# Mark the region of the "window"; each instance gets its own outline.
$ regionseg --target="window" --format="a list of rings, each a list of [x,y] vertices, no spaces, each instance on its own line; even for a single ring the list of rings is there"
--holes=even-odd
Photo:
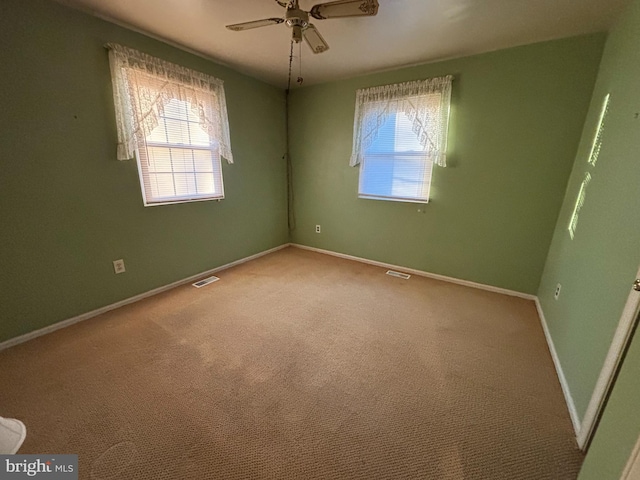
[[[191,106],[188,102],[172,99],[158,116],[159,124],[145,139],[145,145],[139,148],[137,156],[142,187],[145,197],[145,205],[191,200],[224,198],[220,155],[216,144],[201,127],[198,116],[193,113]]]
[[[232,163],[226,106],[222,81],[207,75],[180,67],[119,45],[109,45],[118,132],[118,158],[122,160],[137,157],[142,191],[145,206],[224,198],[221,157]]]
[[[428,201],[432,167],[432,161],[426,158],[422,151],[421,146],[412,129],[412,123],[404,112],[388,115],[384,124],[380,129],[376,140],[366,149],[360,172],[359,189],[359,196],[363,198],[409,200],[421,200]]]
[[[433,165],[446,166],[446,149],[452,77],[448,76],[422,81],[358,90],[354,126],[354,147],[351,160],[351,166],[360,165],[359,198],[428,203]]]

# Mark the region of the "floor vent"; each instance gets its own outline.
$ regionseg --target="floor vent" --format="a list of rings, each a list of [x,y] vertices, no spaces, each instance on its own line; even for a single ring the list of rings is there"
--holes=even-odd
[[[401,278],[406,280],[410,278],[412,276],[411,275],[399,272],[394,271],[392,270],[388,270],[386,273],[386,274],[394,277]]]
[[[207,285],[217,281],[220,279],[216,276],[212,276],[194,283],[192,285],[197,288],[201,288]]]

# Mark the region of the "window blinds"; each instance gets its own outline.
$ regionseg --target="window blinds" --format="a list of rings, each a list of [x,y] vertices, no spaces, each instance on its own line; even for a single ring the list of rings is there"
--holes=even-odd
[[[145,203],[149,204],[217,198],[224,198],[224,192],[219,150],[216,144],[201,127],[198,116],[194,114],[188,102],[173,99],[160,111],[158,126],[146,137],[144,146],[138,149],[141,180],[145,194]]]
[[[230,144],[225,94],[222,81],[211,76],[176,65],[117,44],[108,44],[118,135],[118,158],[122,160],[137,156],[142,187],[146,205],[187,201],[224,198],[221,163],[219,158],[223,157],[230,163],[234,162]]]
[[[357,91],[354,121],[354,133],[353,148],[350,165],[354,166],[360,164],[359,197],[424,203],[428,203],[433,164],[445,166],[451,91],[452,75],[419,81],[370,88]]]
[[[428,202],[433,162],[424,152],[412,128],[412,123],[405,113],[399,112],[388,116],[384,124],[380,129],[376,140],[366,149],[361,167],[359,187],[359,196],[363,198],[375,198],[405,201]]]

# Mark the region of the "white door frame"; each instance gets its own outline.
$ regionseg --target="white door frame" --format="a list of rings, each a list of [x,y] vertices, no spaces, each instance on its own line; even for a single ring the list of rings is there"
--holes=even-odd
[[[638,480],[640,477],[640,436],[630,456],[626,466],[620,479],[621,480]]]
[[[577,438],[579,447],[584,450],[592,436],[602,409],[621,361],[626,347],[630,339],[634,325],[640,311],[640,291],[636,291],[633,286],[628,297],[603,366],[580,427]],[[640,280],[640,267],[635,278]]]

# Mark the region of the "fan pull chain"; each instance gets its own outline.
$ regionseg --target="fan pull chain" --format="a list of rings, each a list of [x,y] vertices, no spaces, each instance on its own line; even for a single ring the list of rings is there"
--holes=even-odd
[[[298,45],[299,49],[299,53],[298,57],[299,61],[299,75],[297,79],[297,83],[301,86],[302,86],[304,80],[302,76],[302,54],[301,41]]]
[[[291,86],[292,70],[293,58],[293,54],[294,42],[292,38],[290,47],[289,66],[288,78],[287,91],[287,95],[289,91]]]
[[[289,102],[291,82],[293,57],[293,41],[292,39],[290,49],[288,83],[285,95],[285,120],[286,136],[285,147],[286,149],[284,159],[286,163],[287,185],[287,216],[288,230],[292,232],[295,228],[294,202],[293,195],[292,164],[290,154],[289,131]]]

